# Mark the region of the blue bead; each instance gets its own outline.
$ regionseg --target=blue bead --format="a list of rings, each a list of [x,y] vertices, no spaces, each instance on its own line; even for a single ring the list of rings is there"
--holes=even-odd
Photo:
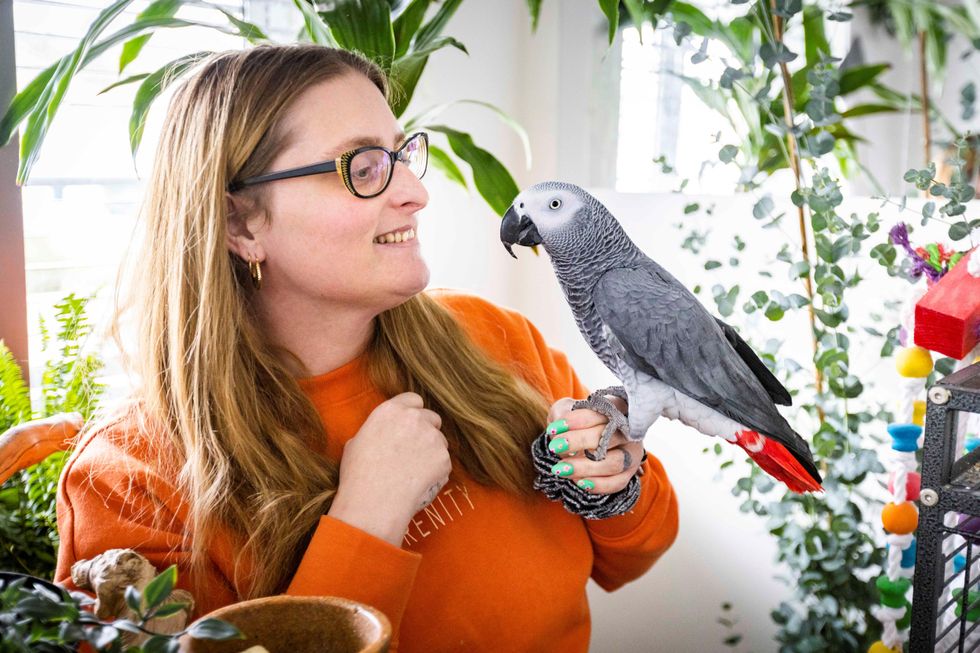
[[[913,538],[910,545],[902,551],[902,554],[900,566],[907,569],[915,566],[917,542],[915,538]]]
[[[965,449],[966,453],[970,453],[980,445],[980,438],[974,437],[968,437],[965,441]]]
[[[915,452],[918,448],[917,441],[922,432],[922,427],[914,424],[889,424],[886,429],[893,439],[892,449],[904,452]]]
[[[954,557],[953,561],[954,573],[957,574],[961,572],[965,568],[966,564],[966,558],[964,554],[959,554]]]

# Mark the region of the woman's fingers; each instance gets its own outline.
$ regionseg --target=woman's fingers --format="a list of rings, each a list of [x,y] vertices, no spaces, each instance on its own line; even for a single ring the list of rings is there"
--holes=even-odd
[[[591,494],[614,494],[623,490],[629,483],[635,474],[634,470],[612,476],[581,479],[576,483],[579,487]]]
[[[593,461],[585,457],[564,458],[553,466],[552,473],[575,482],[586,480],[593,481],[596,491],[600,484],[600,479],[605,479],[602,483],[604,487],[609,487],[609,479],[623,480],[616,477],[624,476],[627,482],[641,464],[643,453],[642,442],[632,442],[609,450],[608,455],[601,461]],[[624,481],[620,488],[625,487]]]
[[[598,447],[599,441],[606,424],[605,422],[595,426],[568,431],[559,434],[553,435],[548,447],[552,452],[561,457],[573,457],[580,454],[587,449],[592,450]],[[616,447],[626,444],[630,441],[617,429],[610,439],[609,448]]]

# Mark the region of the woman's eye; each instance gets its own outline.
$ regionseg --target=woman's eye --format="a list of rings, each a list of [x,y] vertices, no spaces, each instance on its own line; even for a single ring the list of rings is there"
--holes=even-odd
[[[556,210],[561,207],[562,203],[561,204],[561,200],[556,198],[556,199],[551,200],[550,205],[549,205],[552,210]]]
[[[372,170],[371,166],[366,166],[357,168],[352,171],[352,175],[356,178],[362,180],[370,178],[372,174]]]

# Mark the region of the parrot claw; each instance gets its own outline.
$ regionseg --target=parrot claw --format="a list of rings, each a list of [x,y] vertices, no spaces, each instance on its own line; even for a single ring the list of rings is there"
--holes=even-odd
[[[609,442],[616,431],[620,430],[625,434],[629,434],[629,427],[627,417],[616,408],[604,395],[612,395],[627,400],[625,389],[620,386],[595,391],[585,400],[576,401],[571,409],[587,408],[606,416],[609,420],[602,432],[597,448],[593,451],[586,450],[584,455],[591,460],[598,461],[604,460],[607,454]]]

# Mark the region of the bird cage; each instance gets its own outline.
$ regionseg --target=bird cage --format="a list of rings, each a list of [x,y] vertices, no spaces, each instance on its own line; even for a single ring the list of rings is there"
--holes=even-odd
[[[969,434],[977,435],[976,426],[980,412],[980,364],[974,364],[943,379],[929,390],[921,471],[920,513],[918,523],[910,643],[910,653],[961,653],[980,650],[980,447],[976,447],[976,440],[967,446]]]

